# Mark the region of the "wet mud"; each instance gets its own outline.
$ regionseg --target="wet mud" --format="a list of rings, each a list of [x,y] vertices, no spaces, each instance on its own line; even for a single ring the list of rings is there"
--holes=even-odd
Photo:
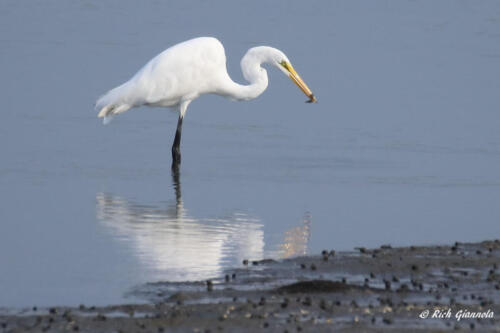
[[[333,331],[356,332],[440,332],[450,330],[488,332],[498,332],[500,328],[499,316],[500,312],[500,240],[477,243],[457,243],[446,246],[417,246],[394,248],[388,244],[376,249],[359,248],[349,252],[337,252],[327,249],[318,255],[276,261],[270,260],[254,261],[250,258],[242,263],[240,268],[227,271],[223,277],[208,281],[178,283],[160,282],[138,286],[130,291],[130,295],[144,300],[144,304],[132,304],[97,307],[92,306],[16,309],[0,309],[0,332],[237,332],[329,332]]]

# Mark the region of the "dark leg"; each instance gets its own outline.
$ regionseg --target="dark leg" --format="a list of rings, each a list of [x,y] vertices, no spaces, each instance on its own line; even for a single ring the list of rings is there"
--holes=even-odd
[[[172,147],[172,169],[176,168],[178,169],[181,162],[181,156],[180,147],[182,128],[183,117],[179,116],[176,133]]]

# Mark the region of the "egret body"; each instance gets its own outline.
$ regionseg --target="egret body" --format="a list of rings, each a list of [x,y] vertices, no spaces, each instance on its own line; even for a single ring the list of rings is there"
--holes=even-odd
[[[290,77],[309,98],[308,102],[316,102],[316,98],[294,69],[285,54],[277,49],[265,46],[260,46],[249,49],[241,61],[241,67],[244,77],[250,84],[242,85],[235,82],[229,77],[226,67],[226,59],[223,46],[217,39],[210,37],[202,37],[189,40],[170,47],[153,58],[133,76],[130,80],[111,90],[97,100],[95,108],[99,111],[98,117],[103,118],[105,124],[109,123],[114,116],[135,107],[145,105],[149,106],[170,107],[179,113],[177,128],[172,150],[172,167],[178,167],[181,159],[180,146],[183,119],[190,102],[204,94],[217,94],[233,100],[252,100],[264,92],[268,85],[268,75],[262,64],[269,64],[278,68],[286,75]]]

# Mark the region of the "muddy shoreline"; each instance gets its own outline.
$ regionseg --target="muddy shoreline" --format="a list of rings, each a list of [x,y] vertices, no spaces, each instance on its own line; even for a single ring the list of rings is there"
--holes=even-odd
[[[59,332],[66,331],[89,332],[242,332],[329,332],[333,330],[349,332],[382,332],[393,331],[426,332],[450,330],[500,331],[500,240],[477,243],[457,243],[445,246],[417,246],[394,248],[388,245],[375,249],[358,248],[354,251],[340,252],[325,250],[320,255],[281,260],[244,261],[240,268],[227,271],[225,276],[218,280],[183,283],[152,283],[137,287],[130,293],[145,300],[145,304],[128,304],[100,307],[84,305],[77,307],[32,308],[22,310],[0,309],[0,332]]]

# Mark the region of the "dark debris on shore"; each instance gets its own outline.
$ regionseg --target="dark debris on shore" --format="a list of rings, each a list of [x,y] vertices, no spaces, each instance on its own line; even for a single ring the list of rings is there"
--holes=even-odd
[[[458,243],[448,246],[416,246],[397,248],[387,245],[374,249],[359,248],[352,252],[323,251],[321,255],[282,260],[246,261],[242,268],[229,271],[222,279],[191,284],[189,290],[170,292],[172,286],[168,282],[151,284],[137,288],[134,292],[135,296],[147,299],[149,303],[137,305],[121,305],[102,307],[56,307],[45,309],[35,307],[17,311],[6,309],[0,312],[0,332],[242,332],[329,332],[333,331],[356,332],[407,332],[439,332],[449,330],[474,330],[479,332],[498,331],[500,304],[500,242],[496,240],[472,244]],[[473,313],[487,314],[486,318],[456,318],[458,311]],[[442,317],[431,318],[436,313]],[[427,310],[428,317],[422,320]]]

